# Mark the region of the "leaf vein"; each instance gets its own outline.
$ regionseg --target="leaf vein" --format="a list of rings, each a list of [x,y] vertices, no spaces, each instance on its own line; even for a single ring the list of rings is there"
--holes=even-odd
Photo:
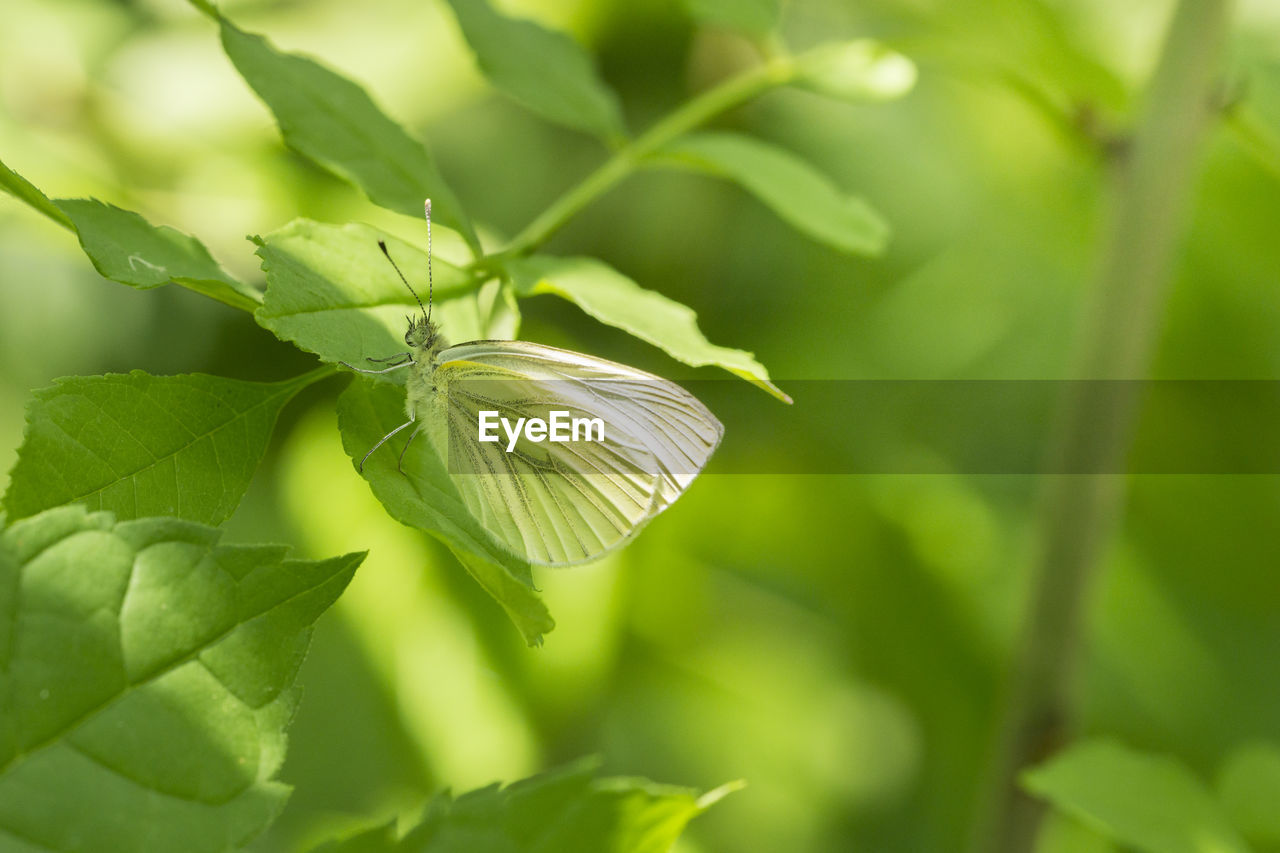
[[[290,387],[276,392],[218,424],[206,432],[194,436],[192,440],[159,456],[148,449],[153,457],[153,461],[123,475],[118,474],[110,463],[99,454],[95,453],[107,466],[117,478],[81,494],[74,494],[63,503],[87,499],[97,495],[121,480],[129,479],[133,481],[136,508],[136,480],[139,475],[154,468],[162,462],[171,460],[179,454],[191,448],[204,439],[209,439],[226,428],[245,418],[254,411],[260,409],[282,397],[290,398],[297,389]],[[54,424],[69,438],[92,452],[91,448],[81,443],[60,425]],[[114,420],[124,431],[124,426]],[[183,426],[190,432],[190,428]],[[145,449],[145,445],[139,444]]]

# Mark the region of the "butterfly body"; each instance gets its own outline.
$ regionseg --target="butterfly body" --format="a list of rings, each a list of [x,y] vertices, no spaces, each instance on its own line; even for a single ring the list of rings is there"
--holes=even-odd
[[[411,419],[435,395],[434,376],[440,352],[446,346],[437,324],[422,318],[408,317],[409,325],[404,337],[412,363],[406,378],[406,413]]]

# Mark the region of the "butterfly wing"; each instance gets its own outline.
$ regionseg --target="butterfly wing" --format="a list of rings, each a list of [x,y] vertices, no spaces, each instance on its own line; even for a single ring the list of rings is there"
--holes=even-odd
[[[568,565],[588,561],[630,539],[644,524],[673,503],[703,467],[723,435],[722,425],[699,401],[674,383],[628,366],[557,348],[518,341],[475,341],[442,351],[433,378],[437,394],[431,438],[446,462],[470,511],[515,554],[542,565]],[[480,442],[478,426],[480,411],[496,411],[514,425],[519,417],[550,420],[552,411],[566,412],[568,418],[603,422],[603,441],[533,442],[522,433],[509,453],[510,436],[499,429],[497,442]]]

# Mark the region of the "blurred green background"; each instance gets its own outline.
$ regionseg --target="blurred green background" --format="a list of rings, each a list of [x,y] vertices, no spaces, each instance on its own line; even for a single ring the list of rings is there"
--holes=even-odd
[[[594,566],[537,575],[558,625],[542,649],[527,649],[501,612],[442,548],[388,518],[344,458],[336,429],[333,380],[293,404],[229,533],[235,541],[286,541],[308,557],[370,549],[354,583],[316,631],[283,777],[297,788],[282,818],[253,849],[286,852],[355,822],[408,810],[434,790],[516,778],[589,752],[603,755],[606,771],[707,788],[740,777],[750,784],[691,825],[680,851],[948,851],[960,849],[974,819],[1026,585],[1037,483],[1021,477],[705,475],[628,549]],[[710,340],[755,351],[785,390],[787,379],[1066,378],[1104,223],[1109,176],[1090,133],[1123,132],[1156,57],[1170,2],[1087,0],[791,0],[782,30],[795,48],[834,37],[879,37],[918,61],[920,82],[904,101],[860,107],[784,90],[719,120],[798,152],[886,213],[895,232],[881,259],[852,258],[806,240],[735,187],[685,173],[641,173],[572,222],[547,249],[598,256],[648,287],[694,307]],[[247,234],[266,233],[297,217],[365,221],[417,240],[419,224],[385,211],[282,147],[270,116],[230,67],[210,23],[178,0],[6,0],[0,39],[0,154],[51,197],[97,196],[199,236],[233,274],[261,281]],[[1092,598],[1078,699],[1083,728],[1181,758],[1209,784],[1221,784],[1240,756],[1280,747],[1280,486],[1275,476],[1134,476],[1123,520]],[[494,243],[511,235],[603,158],[596,142],[538,121],[485,88],[444,4],[419,0],[227,2],[233,20],[362,82],[388,112],[427,139],[454,188]],[[10,198],[0,198],[0,471],[13,464],[28,393],[58,376],[138,369],[271,380],[305,371],[311,362],[234,311],[173,287],[143,293],[101,280],[67,234]],[[1160,337],[1156,377],[1280,379],[1280,161],[1233,119],[1210,135]],[[605,78],[621,92],[630,126],[642,128],[693,92],[751,62],[754,49],[733,35],[694,28],[676,0],[529,0],[505,8],[569,30],[595,51]],[[1250,122],[1280,139],[1280,4],[1239,2],[1226,80]],[[582,350],[677,378],[705,376],[544,296],[524,302],[523,338]],[[769,437],[760,454],[782,454],[806,441],[804,399],[796,400],[796,429]],[[1054,819],[1058,849],[1109,849],[1083,828]],[[750,429],[750,407],[736,408],[726,430]]]

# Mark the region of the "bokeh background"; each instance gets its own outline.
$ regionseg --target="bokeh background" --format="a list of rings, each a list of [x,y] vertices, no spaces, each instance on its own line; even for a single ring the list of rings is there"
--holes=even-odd
[[[286,852],[357,822],[410,809],[435,790],[516,778],[587,753],[601,754],[607,771],[708,788],[739,777],[749,784],[690,826],[680,851],[950,851],[960,849],[974,819],[1026,587],[1038,484],[1029,476],[706,475],[627,550],[594,566],[537,575],[558,625],[541,649],[527,649],[501,612],[440,546],[387,518],[341,452],[332,402],[342,383],[332,379],[292,404],[228,536],[237,541],[282,541],[311,556],[370,549],[356,581],[316,631],[283,777],[297,788],[283,816],[253,849]],[[917,60],[920,82],[905,100],[862,107],[783,90],[718,120],[798,152],[885,213],[895,232],[885,257],[851,258],[805,239],[735,187],[686,173],[641,173],[555,236],[549,251],[597,255],[642,284],[695,307],[711,341],[754,351],[778,379],[1066,379],[1099,246],[1110,185],[1099,142],[1128,128],[1172,5],[1162,0],[791,0],[782,31],[796,48],[830,37],[878,36]],[[179,0],[6,0],[0,32],[0,155],[51,197],[97,196],[199,236],[231,272],[261,281],[247,234],[266,233],[299,216],[335,222],[362,220],[420,241],[420,224],[384,211],[282,147],[271,119],[223,57],[212,25]],[[1233,766],[1280,747],[1280,481],[1274,476],[1136,476],[1090,610],[1078,702],[1082,728],[1180,758],[1209,784],[1231,789]],[[514,233],[604,156],[595,141],[542,123],[486,89],[444,4],[419,0],[236,0],[223,8],[239,25],[318,58],[366,86],[385,109],[428,141],[455,190],[495,244]],[[1208,138],[1153,369],[1162,378],[1280,380],[1280,160],[1265,138],[1280,139],[1280,4],[1239,2],[1224,88],[1239,106]],[[272,380],[307,370],[310,358],[275,340],[243,314],[174,287],[141,293],[100,279],[68,235],[16,201],[0,196],[0,471],[13,464],[29,392],[58,376],[138,369]],[[695,28],[676,0],[513,0],[505,8],[569,30],[596,53],[605,78],[621,92],[630,126],[643,127],[693,92],[752,62],[753,47],[733,35]],[[523,337],[598,354],[677,378],[706,377],[546,296],[524,302]],[[797,400],[794,427],[758,437],[762,460],[805,445],[812,420]],[[1045,849],[1108,850],[1089,830],[1055,817]],[[782,405],[743,384],[746,403],[723,412],[729,432],[750,430],[753,408]],[[839,441],[824,442],[835,470],[850,470]]]

